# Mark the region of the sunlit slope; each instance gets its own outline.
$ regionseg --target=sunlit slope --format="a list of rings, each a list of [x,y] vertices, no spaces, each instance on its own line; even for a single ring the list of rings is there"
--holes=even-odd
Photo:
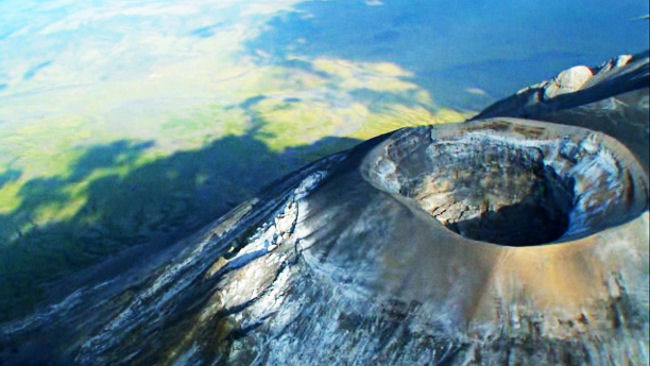
[[[123,248],[146,242],[169,243],[207,223],[270,182],[312,160],[402,126],[462,120],[471,114],[437,107],[427,91],[408,79],[413,75],[396,64],[385,62],[357,62],[340,59],[297,57],[277,63],[266,54],[245,48],[243,42],[256,34],[237,24],[214,28],[211,38],[150,37],[142,42],[170,53],[175,56],[142,65],[119,54],[108,64],[101,49],[66,47],[51,61],[17,72],[0,92],[0,212],[0,276],[0,307],[4,320],[30,308],[57,274],[83,267]],[[108,55],[117,48],[132,49],[128,40],[110,48]],[[242,18],[257,27],[264,18]],[[50,27],[45,37],[64,35]],[[127,69],[106,69],[125,62]],[[125,54],[138,58],[135,48]]]

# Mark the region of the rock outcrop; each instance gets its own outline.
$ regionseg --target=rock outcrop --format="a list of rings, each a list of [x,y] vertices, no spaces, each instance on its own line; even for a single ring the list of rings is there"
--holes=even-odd
[[[647,174],[649,170],[650,159],[648,145],[650,133],[649,120],[650,91],[649,87],[650,73],[649,50],[635,55],[621,55],[608,61],[597,67],[577,66],[562,72],[554,78],[523,89],[514,95],[492,105],[477,115],[474,119],[481,119],[498,116],[528,118],[584,127],[605,133],[618,139],[626,144],[642,163]]]
[[[485,110],[482,119],[461,124],[407,128],[363,143],[353,149],[320,160],[274,184],[262,197],[247,201],[196,235],[148,260],[147,264],[83,286],[60,302],[23,321],[0,325],[1,358],[9,362],[97,365],[114,364],[172,365],[189,364],[235,365],[498,364],[647,364],[649,355],[649,178],[642,150],[648,143],[633,132],[647,129],[648,58],[637,56],[592,69],[578,67],[562,73],[553,81],[529,88]],[[512,118],[507,115],[544,118],[576,126]],[[616,114],[615,128],[607,123]]]

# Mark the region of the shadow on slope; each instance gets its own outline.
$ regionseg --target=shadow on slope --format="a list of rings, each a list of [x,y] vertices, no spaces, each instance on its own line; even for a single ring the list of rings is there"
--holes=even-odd
[[[0,284],[0,322],[32,312],[34,304],[41,300],[48,286],[64,274],[73,272],[105,258],[111,254],[138,244],[153,243],[155,248],[161,248],[190,234],[257,192],[264,186],[306,163],[306,157],[319,157],[331,152],[353,146],[358,140],[334,137],[323,138],[312,145],[301,146],[275,152],[256,139],[255,130],[240,136],[228,136],[217,139],[198,150],[184,151],[140,165],[133,164],[155,143],[123,140],[90,148],[75,164],[68,175],[33,179],[25,183],[19,190],[20,205],[11,212],[0,216],[0,273],[3,280]],[[75,211],[43,224],[38,218],[43,211],[59,213],[68,209],[71,202],[80,202]],[[14,180],[20,172],[10,171],[0,175],[2,181]]]

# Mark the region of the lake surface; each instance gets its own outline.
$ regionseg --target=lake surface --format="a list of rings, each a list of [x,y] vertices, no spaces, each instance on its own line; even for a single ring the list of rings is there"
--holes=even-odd
[[[50,296],[50,291],[72,274],[126,248],[146,243],[153,252],[195,231],[283,175],[315,159],[402,126],[461,121],[495,101],[575,64],[597,65],[615,55],[640,52],[649,46],[648,21],[637,19],[650,11],[648,1],[503,1],[497,4],[481,0],[469,1],[293,1],[66,1],[0,0],[0,279],[0,321],[21,317]]]

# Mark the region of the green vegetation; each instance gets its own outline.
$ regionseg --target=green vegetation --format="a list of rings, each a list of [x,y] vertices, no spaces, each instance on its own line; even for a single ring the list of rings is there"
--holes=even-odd
[[[150,242],[166,245],[195,231],[274,180],[310,161],[402,126],[464,119],[466,115],[443,109],[434,109],[426,91],[400,79],[406,73],[394,65],[355,64],[350,62],[316,60],[312,72],[288,68],[262,68],[241,78],[238,91],[239,101],[228,104],[209,103],[204,106],[164,110],[149,106],[151,114],[127,123],[122,110],[114,111],[95,103],[95,108],[110,112],[93,118],[84,113],[29,119],[25,123],[0,125],[0,138],[8,143],[1,146],[0,183],[0,274],[5,280],[0,283],[0,321],[25,314],[44,294],[50,282],[133,245]]]
[[[415,74],[397,63],[295,53],[276,45],[281,52],[274,54],[248,41],[259,34],[243,29],[262,29],[262,24],[273,12],[264,17],[244,16],[239,24],[202,28],[192,36],[145,38],[153,50],[132,49],[132,43],[120,43],[118,49],[132,50],[115,62],[91,47],[63,53],[19,82],[0,89],[0,142],[0,289],[0,321],[19,317],[30,312],[53,283],[116,252],[145,242],[165,246],[197,230],[279,177],[315,159],[354,146],[357,142],[409,125],[462,121],[471,114],[438,107]],[[139,54],[147,55],[158,62],[134,64]],[[120,65],[129,65],[132,69],[122,70]]]

